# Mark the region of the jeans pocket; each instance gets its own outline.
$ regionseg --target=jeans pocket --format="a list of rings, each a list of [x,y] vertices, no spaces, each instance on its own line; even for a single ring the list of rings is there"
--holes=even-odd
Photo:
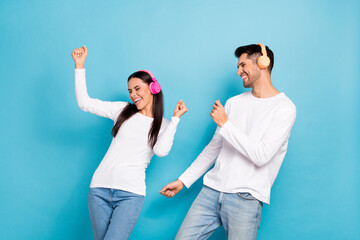
[[[253,197],[250,193],[246,192],[238,192],[237,195],[246,200],[257,200],[257,199]]]

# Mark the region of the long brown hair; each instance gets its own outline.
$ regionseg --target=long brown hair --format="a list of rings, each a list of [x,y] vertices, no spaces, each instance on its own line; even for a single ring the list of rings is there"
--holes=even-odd
[[[164,109],[163,104],[163,94],[161,90],[158,94],[153,94],[153,106],[152,108],[154,119],[148,134],[148,144],[153,148],[157,141],[158,135],[161,127],[163,116]],[[128,104],[122,111],[119,115],[114,126],[113,127],[111,133],[114,138],[115,138],[117,134],[119,129],[123,123],[139,111],[135,104],[128,103]],[[139,78],[148,84],[152,83],[151,76],[145,72],[139,71],[132,74],[128,77],[128,82],[132,78]]]

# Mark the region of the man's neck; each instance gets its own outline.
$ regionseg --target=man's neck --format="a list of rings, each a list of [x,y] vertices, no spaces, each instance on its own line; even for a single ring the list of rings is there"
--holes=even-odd
[[[270,76],[263,76],[265,77],[261,77],[254,85],[252,91],[253,96],[259,98],[267,98],[275,96],[279,94],[280,92],[272,85]]]

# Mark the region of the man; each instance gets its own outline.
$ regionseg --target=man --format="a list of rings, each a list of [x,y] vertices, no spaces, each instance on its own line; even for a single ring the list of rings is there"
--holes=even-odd
[[[218,126],[213,138],[189,168],[175,181],[165,186],[159,193],[167,197],[172,197],[182,189],[184,185],[188,188],[215,163],[214,167],[204,176],[204,186],[188,212],[175,239],[207,239],[218,226],[223,225],[229,239],[256,239],[260,223],[263,203],[270,204],[270,192],[287,150],[289,136],[296,117],[296,107],[287,96],[275,89],[271,82],[271,73],[274,62],[273,52],[262,44],[242,46],[236,49],[235,56],[239,58],[237,66],[237,74],[242,78],[244,87],[253,89],[229,99],[223,107],[219,100],[216,101],[210,114],[213,120]]]

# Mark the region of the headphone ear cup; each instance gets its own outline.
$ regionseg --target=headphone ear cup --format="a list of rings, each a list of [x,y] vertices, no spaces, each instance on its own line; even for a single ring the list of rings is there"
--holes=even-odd
[[[257,63],[260,69],[266,69],[270,64],[270,60],[268,56],[260,56],[257,61]]]
[[[158,94],[161,90],[160,84],[156,81],[151,83],[150,84],[150,92],[153,94]]]

